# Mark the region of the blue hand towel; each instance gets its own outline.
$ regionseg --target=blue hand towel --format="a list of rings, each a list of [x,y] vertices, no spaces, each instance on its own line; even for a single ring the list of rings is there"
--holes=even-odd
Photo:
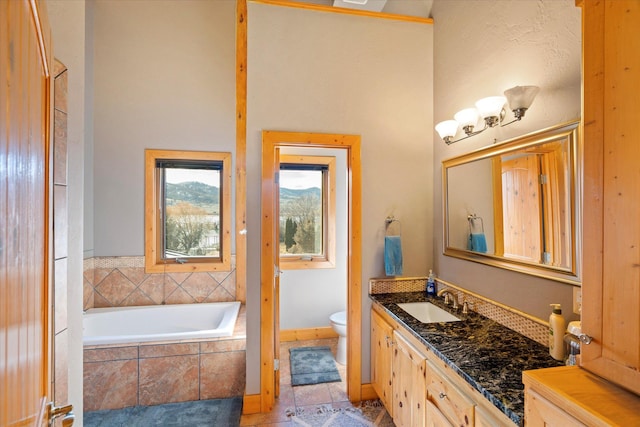
[[[469,236],[468,249],[472,251],[486,253],[487,249],[486,237],[485,237],[484,233],[471,233]]]
[[[401,240],[400,236],[385,236],[384,254],[385,272],[386,276],[398,276],[402,275],[403,267]]]

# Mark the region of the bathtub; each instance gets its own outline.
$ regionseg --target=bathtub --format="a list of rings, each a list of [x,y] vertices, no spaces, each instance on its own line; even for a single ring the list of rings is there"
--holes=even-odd
[[[213,303],[162,305],[104,308],[95,308],[87,310],[83,316],[83,342],[85,346],[109,344],[173,341],[227,337],[232,336],[240,308],[241,302],[219,302]]]

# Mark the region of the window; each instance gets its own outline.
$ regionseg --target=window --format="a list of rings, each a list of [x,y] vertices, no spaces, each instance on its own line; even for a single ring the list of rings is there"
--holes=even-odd
[[[292,155],[281,155],[279,177],[279,250],[282,269],[333,268],[335,257],[335,157]]]
[[[230,270],[230,218],[231,154],[226,153],[156,150],[145,150],[145,267],[147,272],[223,271]]]

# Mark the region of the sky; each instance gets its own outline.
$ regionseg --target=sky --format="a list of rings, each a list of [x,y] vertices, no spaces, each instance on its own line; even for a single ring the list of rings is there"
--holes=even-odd
[[[322,173],[318,171],[298,171],[290,170],[284,171],[280,170],[280,188],[295,189],[322,188]]]
[[[317,171],[281,171],[280,178],[280,184],[281,188],[296,189],[322,188],[322,175]],[[176,184],[184,182],[201,182],[213,186],[219,187],[219,173],[211,173],[213,171],[181,169],[167,168],[165,178],[168,183]]]
[[[166,182],[174,184],[185,182],[200,182],[212,186],[219,187],[220,179],[219,180],[220,175],[219,171],[205,170],[181,169],[167,168],[165,178]]]

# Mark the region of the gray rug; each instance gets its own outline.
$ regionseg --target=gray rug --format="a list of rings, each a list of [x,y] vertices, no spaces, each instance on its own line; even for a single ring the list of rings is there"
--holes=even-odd
[[[84,427],[202,427],[239,426],[242,409],[242,398],[205,400],[174,403],[152,406],[138,406],[115,410],[105,410],[84,412]]]
[[[379,401],[367,401],[361,403],[358,407],[346,408],[333,408],[330,406],[320,406],[314,409],[308,407],[303,409],[298,407],[295,414],[291,414],[290,419],[294,426],[315,427],[395,427],[393,420]]]
[[[342,381],[340,375],[336,367],[334,358],[329,346],[321,346],[317,347],[306,347],[290,348],[290,355],[291,386],[325,383]]]

